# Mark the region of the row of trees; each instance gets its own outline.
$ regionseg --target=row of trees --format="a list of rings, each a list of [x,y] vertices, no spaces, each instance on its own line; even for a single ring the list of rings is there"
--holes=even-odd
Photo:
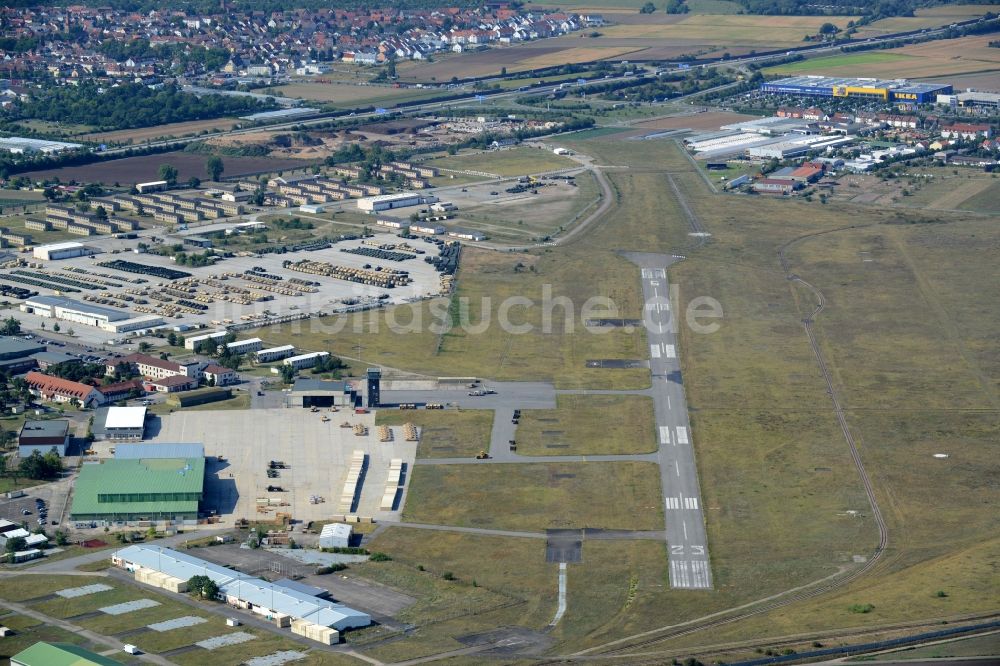
[[[78,86],[53,87],[36,92],[26,103],[11,108],[6,114],[9,120],[33,119],[83,124],[106,130],[154,126],[184,121],[243,115],[277,107],[274,103],[265,103],[249,97],[211,94],[201,96],[183,92],[177,85],[168,85],[155,90],[141,84],[125,84],[117,87],[101,90],[96,83],[85,82]]]

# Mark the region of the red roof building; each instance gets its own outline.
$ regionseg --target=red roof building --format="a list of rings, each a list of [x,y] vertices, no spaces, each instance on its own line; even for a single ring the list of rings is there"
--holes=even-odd
[[[88,407],[103,405],[106,401],[105,395],[94,386],[49,375],[34,371],[31,371],[24,377],[32,394],[46,401],[69,403],[74,401],[83,406]]]

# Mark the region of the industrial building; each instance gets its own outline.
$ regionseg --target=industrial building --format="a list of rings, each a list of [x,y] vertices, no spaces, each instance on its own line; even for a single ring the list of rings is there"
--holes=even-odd
[[[178,593],[186,591],[188,581],[195,575],[208,576],[219,587],[219,597],[231,606],[249,611],[274,622],[278,627],[290,627],[292,632],[326,644],[339,643],[339,631],[371,625],[370,615],[319,597],[297,587],[273,583],[171,549],[144,545],[132,545],[115,552],[111,559],[113,565],[133,573],[137,581]]]
[[[871,78],[847,78],[806,75],[785,78],[761,84],[760,90],[765,93],[840,98],[878,99],[890,103],[902,103],[919,104],[936,102],[938,95],[946,95],[952,92],[951,84],[912,82],[904,79],[890,80],[882,80]]]
[[[358,199],[357,204],[359,210],[367,212],[376,212],[391,209],[418,205],[426,201],[426,197],[412,192],[399,192],[401,193],[386,194]]]
[[[78,242],[68,241],[46,245],[38,246],[33,249],[33,258],[46,261],[52,261],[94,254],[94,250]]]
[[[293,345],[285,345],[261,350],[255,352],[255,360],[259,363],[265,363],[286,358],[294,355],[295,349]]]
[[[64,457],[70,440],[69,429],[69,420],[46,420],[44,421],[25,421],[18,436],[18,455],[22,458],[26,458],[36,451],[43,455],[55,450],[60,457]]]
[[[5,151],[14,154],[25,154],[38,153],[49,155],[82,148],[83,144],[20,137],[5,137],[0,139],[0,151]]]
[[[939,94],[936,100],[939,105],[968,108],[975,107],[990,109],[1000,108],[1000,94],[995,93],[967,90],[968,91],[955,94]]]
[[[123,662],[112,659],[70,643],[44,642],[38,642],[10,657],[10,666],[123,666]]]
[[[288,393],[288,406],[292,407],[313,408],[311,407],[326,408],[337,406],[354,407],[356,403],[356,393],[351,384],[343,381],[330,381],[307,378],[298,378]]]
[[[205,459],[201,457],[167,458],[111,459],[95,463],[84,463],[75,484],[71,512],[72,519],[80,521],[196,521],[204,490]]]
[[[204,458],[204,445],[199,443],[126,443],[116,444],[114,454],[114,459],[177,459]]]
[[[123,311],[74,300],[59,296],[36,296],[26,300],[20,307],[21,311],[43,317],[53,318],[75,323],[93,326],[112,333],[119,333],[153,329],[163,325],[163,319],[156,315],[145,315],[134,317]]]
[[[103,428],[106,438],[110,440],[141,440],[144,434],[147,407],[137,406],[135,407],[112,407],[108,408]]]
[[[251,338],[244,340],[236,341],[226,344],[226,347],[229,352],[237,354],[242,354],[259,351],[263,348],[263,341],[259,338]]]
[[[46,351],[45,345],[13,336],[0,337],[0,371],[16,374],[35,369],[38,364],[36,359],[38,355]]]
[[[188,337],[184,341],[184,348],[188,350],[194,350],[199,343],[207,341],[218,341],[225,337],[227,333],[226,331],[215,331],[215,332]]]

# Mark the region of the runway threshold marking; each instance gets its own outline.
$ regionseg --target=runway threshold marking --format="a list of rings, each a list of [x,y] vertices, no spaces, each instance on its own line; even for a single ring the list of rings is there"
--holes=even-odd
[[[675,345],[663,343],[664,351],[666,358],[676,358]]]
[[[655,359],[660,358],[661,354],[661,350],[659,345],[650,345],[651,358]]]
[[[671,439],[670,434],[670,430],[668,426],[659,426],[660,440],[660,444],[666,444],[670,443]]]
[[[683,426],[679,426],[676,428],[677,434],[677,440],[678,444],[688,444],[688,437],[687,428]]]

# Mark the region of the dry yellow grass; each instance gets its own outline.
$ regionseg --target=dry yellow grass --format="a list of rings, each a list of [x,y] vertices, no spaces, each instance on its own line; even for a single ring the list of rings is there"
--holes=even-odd
[[[588,62],[612,58],[634,52],[641,49],[630,47],[596,47],[586,47],[572,48],[526,59],[519,62],[514,70],[522,70],[554,66],[563,64]]]
[[[394,88],[390,86],[358,85],[343,83],[298,82],[274,89],[279,95],[319,102],[338,104],[365,105],[386,102],[400,102],[428,96],[437,93],[428,90],[407,88]]]
[[[660,23],[619,25],[604,27],[601,31],[605,38],[692,40],[718,44],[755,44],[759,43],[778,44],[800,43],[805,35],[817,33],[821,25],[828,21],[842,28],[858,17],[842,16],[833,17],[821,16],[762,16],[740,15],[691,15],[678,23],[664,24]]]
[[[984,14],[991,9],[986,5],[945,5],[941,6],[916,10],[916,16],[910,17],[894,17],[881,20],[860,28],[856,37],[863,38],[874,37],[896,32],[937,27],[958,21],[967,20],[972,17]]]

